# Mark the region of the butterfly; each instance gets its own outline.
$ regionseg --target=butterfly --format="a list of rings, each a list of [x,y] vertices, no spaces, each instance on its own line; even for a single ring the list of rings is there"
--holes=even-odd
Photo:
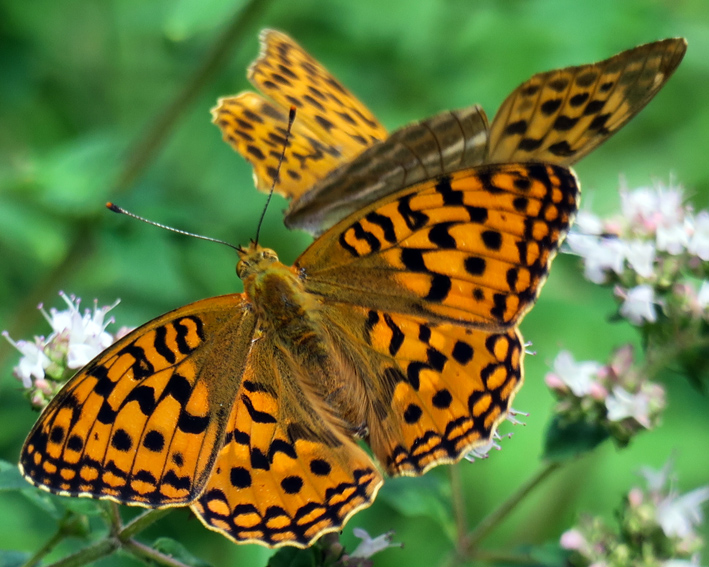
[[[243,131],[229,134],[242,141],[248,129],[255,145],[247,148],[260,180],[273,173],[272,147],[288,145],[281,190],[295,199],[317,192],[329,203],[325,186],[357,163],[369,170],[363,156],[379,147],[393,160],[403,146],[440,167],[391,179],[392,167],[383,156],[373,176],[387,189],[370,194],[365,186],[346,186],[354,204],[325,215],[305,216],[318,237],[290,267],[281,263],[275,252],[254,242],[238,249],[237,271],[245,292],[204,299],[159,316],[120,339],[73,376],[42,413],[23,446],[19,468],[31,483],[61,495],[95,497],[143,507],[189,506],[206,526],[237,542],[254,542],[270,546],[307,546],[324,533],[339,530],[354,513],[372,503],[386,475],[419,476],[435,465],[456,462],[473,448],[489,442],[523,382],[524,345],[517,326],[536,299],[578,207],[579,187],[575,175],[545,143],[535,151],[540,161],[521,159],[525,140],[558,119],[544,112],[548,79],[536,90],[544,97],[539,110],[529,109],[530,92],[509,105],[507,127],[489,129],[480,110],[457,112],[387,135],[363,106],[285,35],[270,31],[264,35],[265,51],[250,73],[275,66],[300,91],[300,97],[275,89],[293,103],[318,98],[324,114],[295,123],[293,142],[287,142],[279,108],[255,95],[258,106],[229,116]],[[681,39],[640,47],[655,78],[649,79],[631,50],[628,64],[605,69],[620,83],[630,67],[653,93],[670,73],[661,54],[681,49]],[[582,155],[617,129],[615,119],[603,118],[603,128],[546,128],[548,137]],[[596,77],[589,103],[604,95],[625,122],[651,96],[630,88],[602,89],[606,81]],[[563,111],[585,113],[566,99],[580,93],[556,80]],[[562,76],[588,87],[591,78],[566,70]],[[410,131],[434,136],[418,146]],[[447,136],[432,128],[434,124],[464,136]],[[600,110],[582,120],[599,125]],[[284,83],[273,74],[264,87]]]
[[[687,50],[684,38],[666,39],[627,50],[604,61],[536,74],[516,88],[504,101],[490,125],[480,105],[443,113],[388,133],[371,112],[309,54],[286,34],[271,29],[261,33],[261,53],[248,70],[249,81],[266,96],[252,92],[221,98],[213,111],[213,122],[221,129],[224,140],[252,164],[257,189],[269,191],[284,140],[287,109],[293,104],[299,112],[289,144],[289,150],[276,191],[292,201],[284,219],[287,226],[318,235],[349,214],[398,189],[448,173],[489,163],[541,162],[570,167],[621,128],[653,98],[678,66]]]

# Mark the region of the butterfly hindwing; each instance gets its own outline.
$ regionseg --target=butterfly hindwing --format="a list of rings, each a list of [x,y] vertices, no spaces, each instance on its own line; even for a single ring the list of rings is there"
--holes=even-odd
[[[359,374],[353,378],[364,381],[368,407],[366,412],[367,440],[378,460],[390,475],[421,475],[433,466],[457,461],[472,449],[489,442],[497,426],[505,417],[515,394],[522,385],[523,343],[516,328],[498,332],[489,332],[461,325],[435,324],[424,318],[328,301],[323,308],[333,333],[342,334],[339,341],[345,359],[354,360]],[[361,403],[359,395],[348,398],[350,404]]]
[[[324,533],[338,530],[354,512],[371,504],[382,481],[380,474],[370,458],[352,439],[321,401],[316,401],[303,385],[313,381],[321,383],[338,378],[334,376],[318,376],[324,369],[316,363],[303,365],[297,364],[272,341],[272,336],[263,335],[256,339],[247,362],[247,369],[228,423],[226,441],[217,459],[206,489],[193,508],[205,525],[239,542],[256,541],[272,546],[288,545],[305,546]]]
[[[240,295],[229,295],[196,302],[159,317],[128,334],[101,354],[76,374],[50,403],[27,438],[21,454],[20,467],[25,477],[35,485],[63,495],[105,498],[124,503],[157,506],[179,505],[194,500],[202,490],[208,478],[224,433],[225,423],[234,400],[230,389],[236,390],[253,332],[254,320]]]
[[[489,162],[524,162],[533,160],[568,166],[578,161],[622,127],[645,106],[664,85],[682,60],[687,46],[685,39],[677,38],[650,43],[625,51],[599,63],[566,68],[535,75],[516,89],[502,104],[491,125]]]
[[[483,166],[445,176],[410,187],[373,204],[342,221],[319,238],[295,263],[306,274],[306,291],[338,301],[380,310],[424,317],[435,323],[454,323],[492,330],[507,328],[517,324],[534,302],[548,273],[550,264],[568,229],[578,207],[579,189],[575,176],[566,168],[540,164],[508,164]]]
[[[290,228],[298,228],[314,234],[320,234],[339,220],[371,203],[400,189],[445,174],[483,164],[487,153],[488,133],[487,119],[483,110],[476,105],[465,109],[441,113],[428,119],[396,130],[386,139],[373,145],[349,163],[332,172],[300,197],[293,200],[285,216],[284,222]]]

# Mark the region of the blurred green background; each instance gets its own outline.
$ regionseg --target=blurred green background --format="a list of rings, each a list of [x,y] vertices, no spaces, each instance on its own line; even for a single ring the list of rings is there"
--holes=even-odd
[[[199,82],[193,78],[246,3],[221,0],[0,0],[0,328],[9,329],[16,340],[50,332],[35,304],[62,307],[59,289],[107,305],[120,296],[122,303],[112,313],[121,325],[136,325],[173,308],[204,297],[240,291],[232,250],[160,231],[105,211],[107,199],[155,220],[237,243],[249,242],[266,198],[253,189],[250,168],[222,140],[208,113],[219,97],[246,89],[245,67],[257,55],[259,29],[270,26],[288,32],[368,105],[389,129],[446,109],[481,103],[491,117],[511,89],[536,72],[595,61],[642,43],[676,35],[689,38],[688,55],[664,90],[621,132],[577,166],[587,203],[602,214],[617,210],[620,175],[633,187],[676,178],[699,209],[709,207],[709,6],[705,0],[509,0],[505,1],[427,0],[311,0],[263,2],[228,44],[224,59]],[[614,347],[637,338],[630,325],[607,322],[615,307],[610,293],[583,280],[576,258],[562,256],[522,331],[538,354],[526,360],[527,381],[514,406],[530,413],[525,426],[503,426],[515,435],[487,460],[461,464],[468,520],[472,527],[538,468],[543,438],[553,402],[542,378],[560,348],[570,349],[578,359],[605,360]],[[678,375],[667,372],[668,408],[662,428],[639,436],[626,451],[607,444],[550,479],[487,540],[488,548],[556,541],[583,510],[610,518],[625,492],[640,480],[635,471],[642,463],[658,468],[674,454],[683,492],[709,482],[709,415],[707,400]],[[342,541],[352,543],[351,527],[362,526],[373,535],[393,529],[406,547],[376,556],[377,566],[438,564],[452,549],[450,503],[446,498],[448,467],[440,467],[422,478],[387,482],[374,505],[349,522]],[[185,510],[177,510],[146,533],[146,541],[161,534],[176,538],[195,554],[217,564],[263,565],[272,552],[257,546],[237,546],[206,530]],[[15,463],[23,440],[35,418],[10,372],[19,355],[0,340],[0,458]],[[16,493],[0,493],[0,549],[36,550],[53,534],[54,522]],[[268,211],[261,240],[290,264],[307,245],[309,236],[287,232],[281,221],[282,200],[276,199]],[[177,107],[169,107],[185,88],[196,94]],[[81,545],[69,540],[52,557],[58,558]],[[111,558],[102,565],[135,564],[128,558]]]

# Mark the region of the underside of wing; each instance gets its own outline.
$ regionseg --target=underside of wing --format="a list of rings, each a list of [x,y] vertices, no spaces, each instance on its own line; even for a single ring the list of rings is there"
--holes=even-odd
[[[518,323],[534,302],[578,207],[579,189],[574,175],[565,168],[540,164],[508,164],[483,166],[445,176],[407,188],[361,210],[342,221],[319,238],[296,262],[296,267],[302,269],[306,290],[329,299],[380,310],[423,317],[437,323],[451,323],[492,330],[508,328]]]
[[[74,376],[46,408],[30,433],[22,450],[20,465],[23,475],[35,485],[62,495],[110,499],[122,503],[157,507],[183,504],[194,500],[201,492],[208,478],[224,433],[224,424],[231,408],[253,334],[254,320],[241,295],[229,295],[196,302],[166,314],[138,328],[107,349]]]
[[[441,113],[426,120],[403,127],[393,132],[389,138],[370,147],[351,162],[334,171],[304,194],[293,201],[285,217],[285,224],[290,228],[297,228],[315,234],[321,233],[349,214],[407,186],[448,173],[475,166],[484,162],[487,153],[488,127],[484,111],[478,105],[461,110]]]
[[[663,86],[680,63],[686,50],[686,40],[679,38],[650,43],[623,52],[599,63],[556,70],[536,75],[521,85],[505,100],[492,122],[490,136],[489,163],[538,161],[567,166],[575,163],[617,131],[645,106]]]
[[[214,122],[220,128],[224,139],[253,166],[255,187],[264,192],[269,192],[273,184],[285,143],[288,120],[288,112],[256,93],[245,92],[235,96],[221,98],[212,112]],[[279,179],[273,190],[288,199],[296,198],[329,175],[331,171],[351,160],[361,149],[343,148],[329,142],[322,132],[314,132],[308,123],[299,116],[293,124],[288,140],[288,149],[283,159]]]
[[[275,547],[286,545],[305,547],[324,533],[339,530],[351,515],[372,503],[382,482],[381,475],[366,452],[352,440],[351,433],[343,429],[341,422],[330,415],[323,401],[309,394],[303,387],[314,379],[310,372],[294,361],[292,354],[277,347],[267,332],[256,338],[247,363],[247,369],[227,426],[226,441],[219,454],[204,493],[192,507],[206,526],[238,542],[253,542]],[[339,377],[329,376],[330,381]]]
[[[320,64],[287,35],[274,30],[264,30],[261,35],[261,53],[249,68],[248,77],[252,84],[272,102],[257,94],[248,92],[236,96],[222,98],[213,112],[214,123],[221,129],[224,139],[253,165],[256,184],[259,189],[268,190],[272,184],[285,139],[288,110],[293,105],[297,113],[280,179],[275,191],[289,198],[295,198],[304,193],[336,167],[351,160],[369,146],[387,137],[387,133],[368,109]]]

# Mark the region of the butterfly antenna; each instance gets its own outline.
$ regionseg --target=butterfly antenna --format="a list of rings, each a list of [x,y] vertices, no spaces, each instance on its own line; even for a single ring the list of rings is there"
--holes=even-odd
[[[281,168],[285,155],[288,144],[288,140],[290,136],[293,123],[295,118],[296,110],[295,106],[291,106],[289,111],[288,122],[285,134],[282,151],[278,162],[276,170],[266,203],[263,209],[257,228],[255,240],[255,243],[258,244],[260,231],[267,209],[272,197],[276,185],[279,181]]]
[[[143,222],[169,231],[188,236],[225,245],[239,252],[240,248],[225,241],[174,228],[169,226],[146,219],[122,208],[110,202],[105,205],[111,211],[128,216]]]

